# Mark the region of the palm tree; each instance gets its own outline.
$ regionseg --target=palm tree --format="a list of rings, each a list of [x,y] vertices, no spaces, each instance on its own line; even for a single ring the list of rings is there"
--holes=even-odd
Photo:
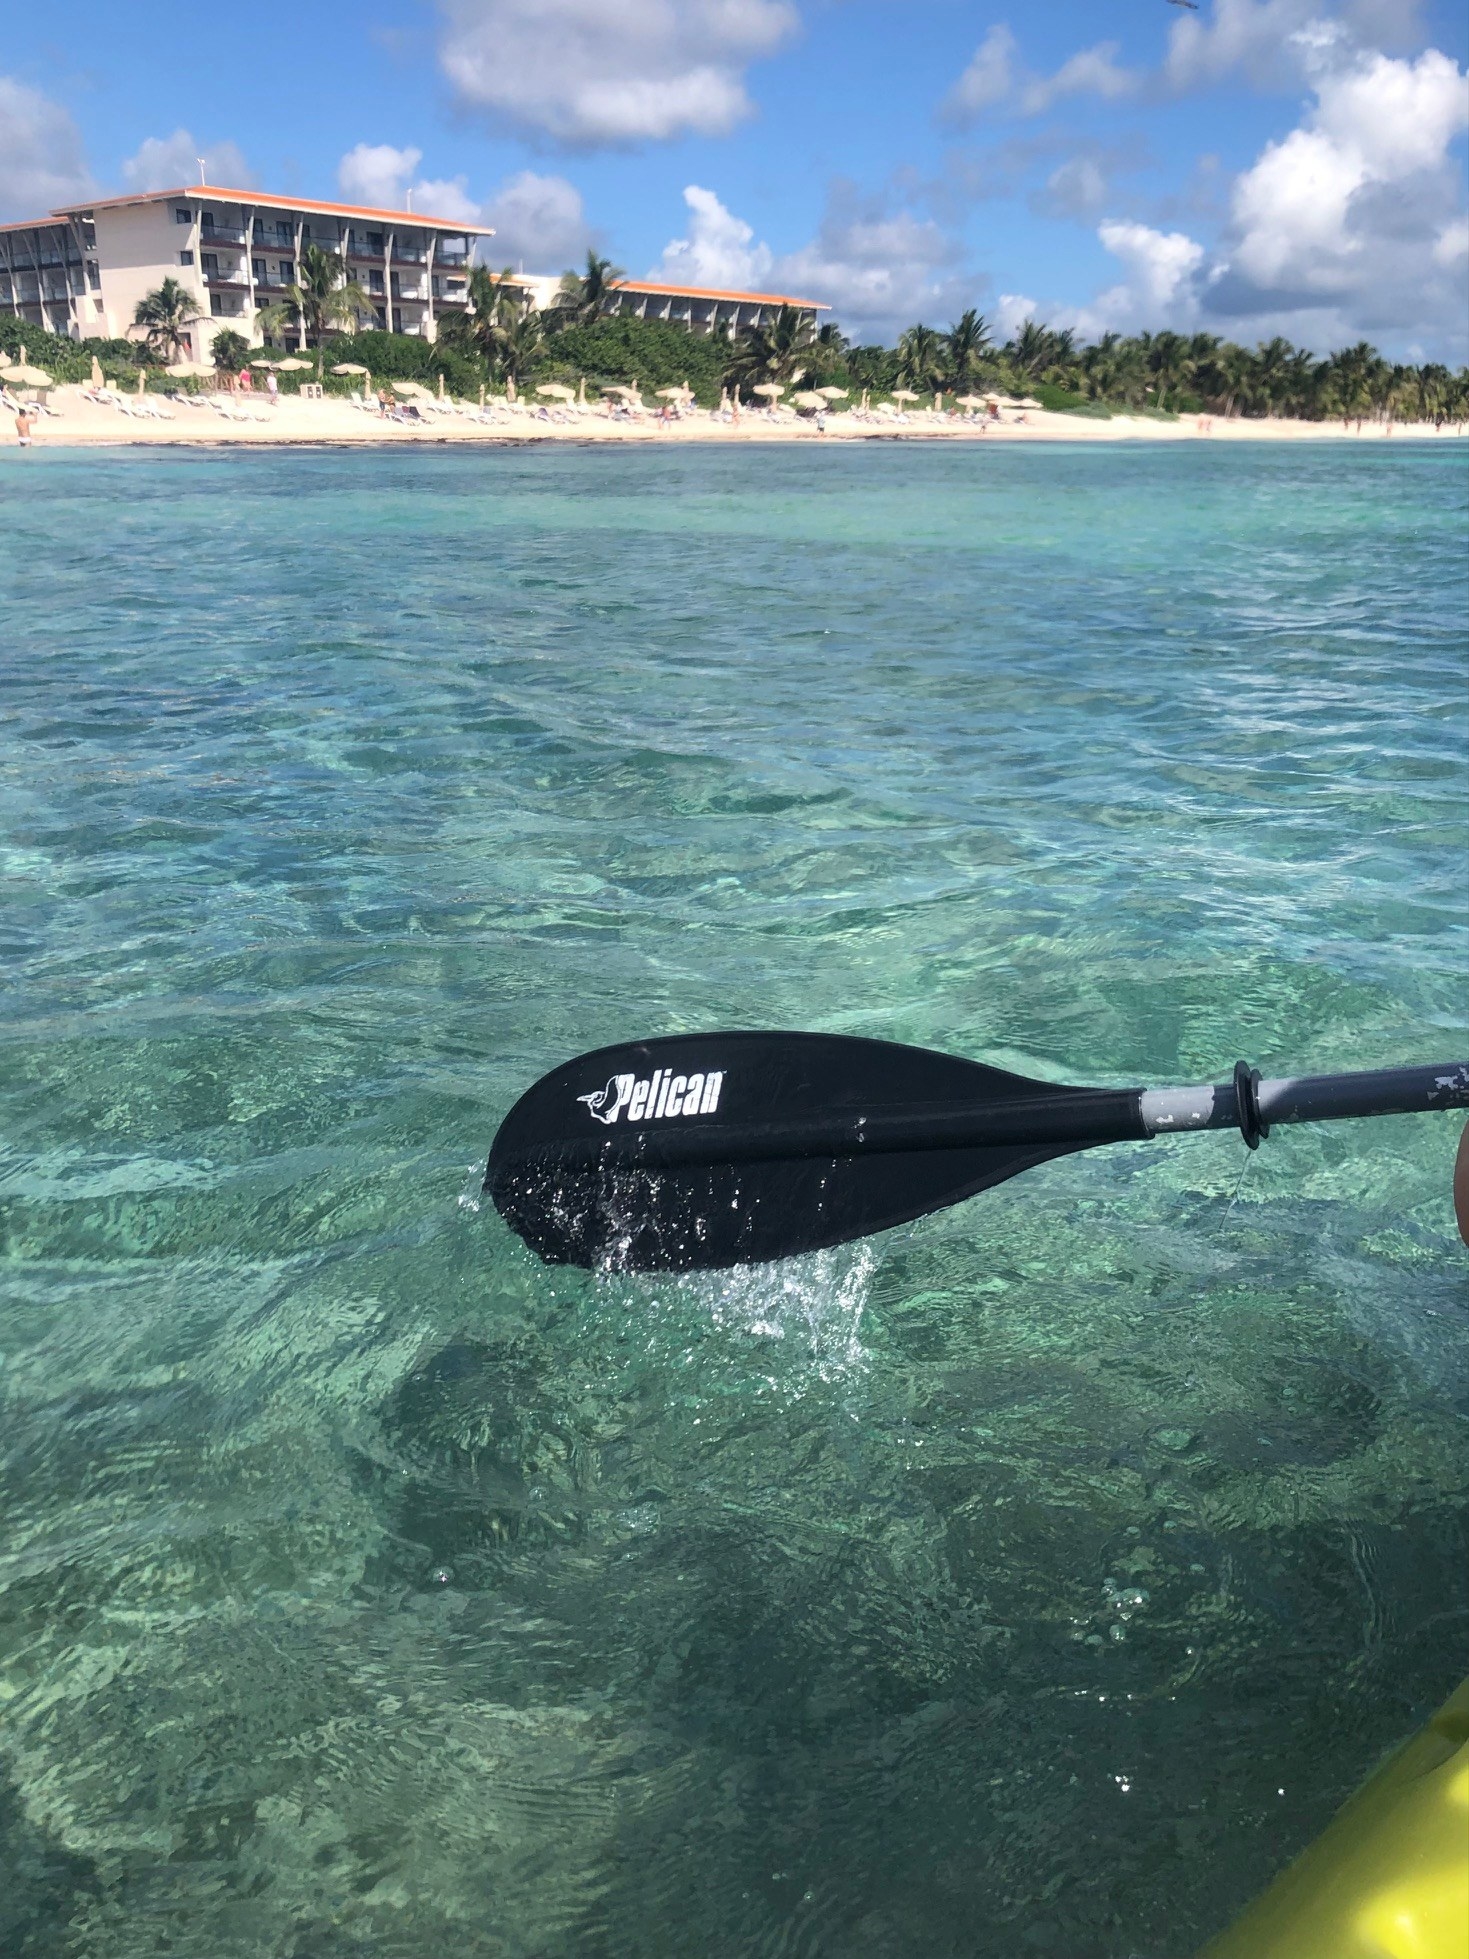
[[[188,291],[171,276],[165,276],[159,288],[146,294],[136,305],[132,326],[143,329],[145,341],[151,352],[166,361],[178,359],[190,344],[187,327],[202,317]]]
[[[944,342],[937,331],[923,324],[916,324],[904,332],[898,343],[898,374],[902,383],[921,392],[936,389],[944,376]]]
[[[250,353],[250,343],[243,335],[232,329],[223,329],[215,334],[210,350],[212,363],[217,373],[233,373],[242,367]]]
[[[977,309],[969,308],[950,328],[944,338],[943,356],[946,382],[951,390],[967,389],[979,380],[986,355],[991,349],[992,343],[987,323]]]
[[[790,383],[801,378],[817,344],[810,316],[783,304],[771,320],[744,328],[732,344],[726,377],[736,388],[762,382]]]
[[[543,315],[532,307],[524,307],[499,328],[496,344],[495,366],[506,381],[520,384],[545,351],[545,329]]]
[[[1182,336],[1170,330],[1151,336],[1142,336],[1148,342],[1146,359],[1156,390],[1156,406],[1166,412],[1168,391],[1180,387],[1190,372],[1189,342]]]
[[[621,267],[589,250],[585,268],[580,274],[568,270],[562,277],[555,309],[561,323],[581,325],[594,323],[605,311],[617,288],[627,275]]]
[[[1070,329],[1055,331],[1032,319],[1025,322],[1004,351],[1010,363],[1021,379],[1032,382],[1054,380],[1064,385],[1074,379],[1077,362],[1073,333]]]
[[[308,344],[320,345],[327,333],[340,326],[356,323],[361,316],[371,317],[373,309],[369,296],[357,282],[347,278],[343,261],[314,243],[304,245],[298,265],[298,279],[287,288],[287,304],[302,326]]]

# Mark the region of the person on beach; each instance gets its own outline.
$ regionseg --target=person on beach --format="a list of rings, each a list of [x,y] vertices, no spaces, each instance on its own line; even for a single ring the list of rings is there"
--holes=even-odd
[[[277,406],[279,398],[277,377],[273,371],[267,374],[266,388],[271,407]]]
[[[31,446],[32,436],[32,427],[29,408],[26,404],[22,403],[16,412],[15,421],[19,446],[23,448]]]

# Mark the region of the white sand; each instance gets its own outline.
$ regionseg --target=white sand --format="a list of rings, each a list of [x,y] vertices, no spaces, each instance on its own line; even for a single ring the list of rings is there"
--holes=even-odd
[[[227,421],[210,408],[158,401],[171,419],[142,418],[84,399],[78,387],[53,388],[49,403],[61,412],[34,418],[34,443],[39,447],[122,444],[216,446],[561,441],[584,442],[838,442],[912,440],[960,442],[1069,441],[1289,441],[1454,439],[1461,431],[1424,424],[1352,423],[1184,416],[1173,422],[1118,415],[1106,420],[1033,410],[982,425],[920,411],[902,419],[862,420],[842,411],[827,415],[825,434],[794,414],[742,411],[738,423],[723,422],[701,410],[665,426],[651,412],[641,421],[614,421],[602,408],[590,407],[563,421],[541,421],[530,408],[487,426],[457,414],[431,414],[427,425],[394,423],[335,398],[314,401],[285,396],[272,408],[263,394],[237,403],[253,420]],[[0,441],[14,442],[8,415],[0,426]]]

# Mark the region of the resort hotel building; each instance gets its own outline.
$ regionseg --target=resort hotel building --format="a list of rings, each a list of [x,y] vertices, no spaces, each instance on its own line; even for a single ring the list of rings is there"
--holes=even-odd
[[[375,209],[203,185],[85,202],[57,210],[44,219],[0,226],[0,308],[53,333],[81,340],[126,337],[139,301],[172,276],[198,309],[190,331],[193,359],[207,363],[214,334],[227,326],[255,345],[264,342],[262,310],[280,304],[295,281],[303,248],[312,243],[342,260],[343,275],[363,289],[378,328],[434,340],[442,321],[468,307],[468,275],[479,241],[492,238],[492,230],[421,213]],[[672,321],[699,335],[763,324],[785,305],[815,320],[821,304],[784,295],[721,291],[627,279],[610,293],[606,312]],[[560,275],[504,274],[538,308],[554,304]],[[271,338],[293,342],[297,335],[289,324]]]

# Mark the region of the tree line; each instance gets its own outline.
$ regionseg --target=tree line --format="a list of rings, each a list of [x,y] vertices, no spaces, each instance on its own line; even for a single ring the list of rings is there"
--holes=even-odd
[[[571,372],[648,384],[688,377],[701,395],[721,386],[741,394],[761,383],[839,385],[853,391],[967,394],[1041,392],[1047,406],[1106,411],[1210,412],[1222,415],[1456,423],[1469,422],[1469,368],[1392,363],[1365,340],[1320,357],[1278,335],[1250,349],[1209,333],[1108,333],[1084,345],[1069,331],[1029,318],[1002,344],[978,309],[968,309],[947,330],[914,323],[891,345],[853,345],[836,325],[815,326],[809,315],[784,306],[761,324],[702,338],[663,323],[619,316],[617,294],[624,271],[590,251],[582,271],[565,273],[552,305],[539,310],[510,269],[470,268],[464,310],[442,317],[431,359],[461,385],[470,378],[518,386]],[[373,302],[334,254],[308,244],[302,252],[296,284],[258,317],[267,340],[296,339],[317,347],[374,319]],[[135,325],[159,358],[178,351],[193,316],[188,295],[171,279],[139,303]],[[214,340],[216,364],[227,366],[245,355],[244,338],[226,328]]]

